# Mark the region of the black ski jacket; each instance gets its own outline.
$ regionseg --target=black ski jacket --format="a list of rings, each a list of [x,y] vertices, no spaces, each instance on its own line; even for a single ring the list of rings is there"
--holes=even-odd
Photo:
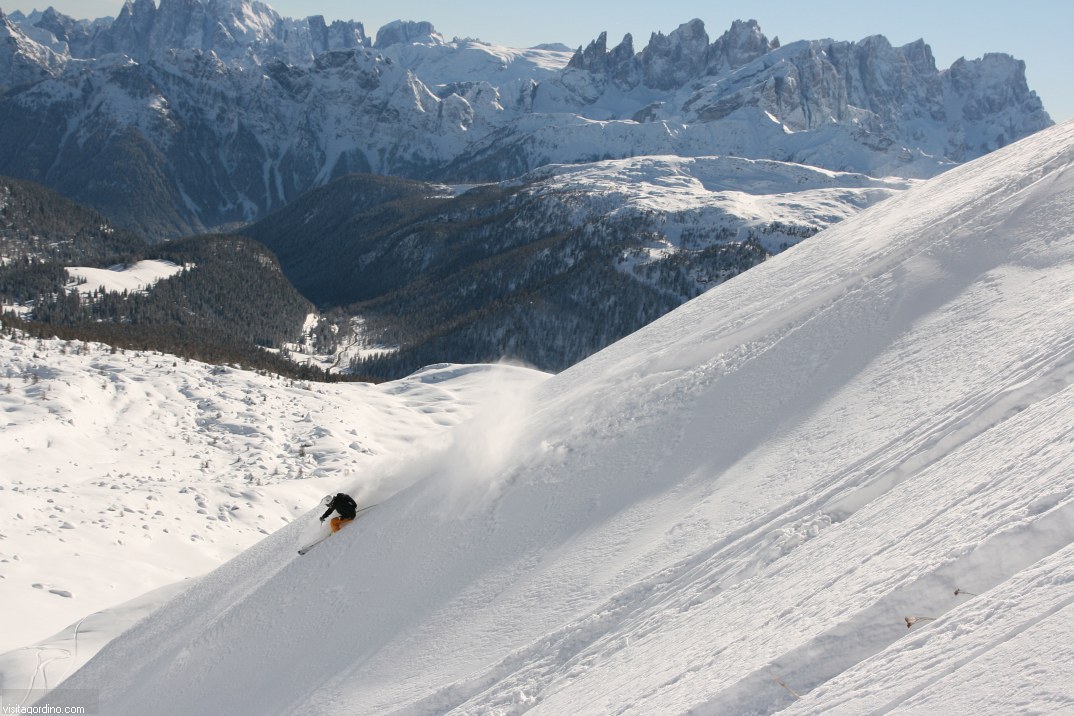
[[[322,521],[330,515],[334,511],[338,512],[342,519],[355,519],[357,506],[354,500],[348,495],[344,493],[337,493],[329,504],[327,509],[320,519]]]

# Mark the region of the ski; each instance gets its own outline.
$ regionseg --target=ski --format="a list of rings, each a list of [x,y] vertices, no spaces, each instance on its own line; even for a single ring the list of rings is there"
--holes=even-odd
[[[332,536],[333,532],[328,534],[298,550],[298,555],[305,555],[314,547]],[[377,504],[371,505],[356,511],[356,515],[354,519],[356,519],[365,512],[373,507],[377,506]]]
[[[331,536],[331,532],[330,534],[323,537],[299,549],[298,552],[299,555],[304,555],[310,551],[311,549],[327,539]]]

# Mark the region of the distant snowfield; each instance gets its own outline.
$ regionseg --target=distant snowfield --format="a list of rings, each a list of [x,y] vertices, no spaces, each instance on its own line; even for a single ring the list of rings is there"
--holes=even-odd
[[[778,225],[818,230],[844,220],[921,182],[894,177],[880,179],[853,172],[837,172],[786,162],[726,156],[681,157],[673,156],[649,156],[582,164],[545,166],[524,176],[519,182],[528,183],[538,180],[529,190],[536,194],[569,196],[574,189],[588,198],[570,207],[575,224],[581,226],[602,216],[650,214],[663,217],[658,228],[671,249],[682,249],[684,232],[693,235],[694,248],[728,242],[727,237],[717,240],[702,238],[723,229],[732,229],[732,240],[745,241],[749,230],[756,233],[765,249],[775,254],[802,239],[771,228]]]
[[[65,267],[74,283],[68,285],[68,290],[76,290],[85,296],[100,290],[119,293],[144,291],[160,280],[181,272],[185,268],[171,262],[155,260],[143,260],[129,266],[121,265],[105,269],[90,267]],[[0,313],[13,313],[23,318],[29,318],[32,314],[32,307],[3,304],[0,308]]]
[[[143,260],[129,266],[122,266],[106,269],[87,267],[68,267],[67,270],[73,279],[84,281],[77,288],[83,293],[91,293],[102,289],[107,292],[134,292],[144,290],[160,280],[181,272],[183,267],[167,261]]]
[[[201,579],[114,640],[64,683],[70,689],[96,689],[108,714],[258,713],[534,714],[975,713],[1074,713],[1074,328],[1074,123],[1066,123],[951,171],[848,219],[713,290],[559,375],[486,386],[497,398],[440,433],[443,442],[409,452],[393,432],[404,409],[368,396],[399,460],[356,472],[350,488],[379,507],[302,558],[294,550],[322,532],[317,511],[283,500],[296,518]],[[245,458],[289,425],[286,414],[321,434],[324,477],[353,467],[338,446],[342,395],[315,387],[308,403],[278,381],[249,396],[199,375],[193,405],[129,370],[130,390],[159,392],[160,416],[174,421],[180,405],[210,425],[244,426],[192,437],[197,451],[160,437],[135,445],[144,471],[169,448],[178,450],[174,478],[192,481],[217,436],[230,472],[249,469]],[[21,424],[48,411],[30,384],[15,412]],[[463,369],[439,367],[415,377],[427,391],[458,378]],[[225,516],[252,498],[227,496],[205,512]],[[46,438],[45,430],[26,430],[11,455]],[[53,538],[79,535],[41,512]],[[383,399],[408,397],[412,382],[382,389]],[[245,424],[218,402],[227,397],[249,419]],[[121,414],[125,401],[110,398],[103,412]]]

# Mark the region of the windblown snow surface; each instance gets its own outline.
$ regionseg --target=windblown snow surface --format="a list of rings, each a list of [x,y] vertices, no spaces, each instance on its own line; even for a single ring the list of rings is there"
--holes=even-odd
[[[315,509],[219,568],[115,640],[66,682],[70,688],[99,689],[102,712],[111,714],[480,713],[604,714],[893,713],[1070,713],[1074,708],[1074,175],[1074,123],[1066,123],[951,171],[849,219],[721,286],[536,388],[455,429],[452,446],[400,467],[410,485],[303,558],[294,549],[318,531]]]

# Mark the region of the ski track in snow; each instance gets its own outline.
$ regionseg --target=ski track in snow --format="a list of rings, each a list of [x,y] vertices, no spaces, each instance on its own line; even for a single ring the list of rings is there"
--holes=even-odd
[[[556,682],[585,679],[588,663],[602,662],[621,651],[629,652],[621,659],[624,670],[635,659],[665,664],[679,661],[694,665],[683,670],[686,675],[718,669],[722,649],[674,655],[681,636],[698,630],[687,614],[715,599],[734,600],[734,595],[722,596],[747,580],[771,576],[765,572],[783,558],[795,554],[795,566],[806,569],[816,560],[832,560],[837,543],[848,538],[840,531],[850,529],[855,540],[873,536],[881,545],[833,561],[852,566],[848,572],[819,585],[798,574],[796,603],[774,619],[739,602],[731,612],[752,620],[738,629],[771,638],[801,619],[799,609],[810,608],[810,593],[830,592],[846,580],[862,580],[860,564],[891,562],[888,533],[869,534],[845,517],[845,499],[833,517],[830,503],[840,484],[798,503],[782,505],[712,549],[636,584],[585,617],[554,634],[543,637],[540,644],[510,656],[496,669],[472,683],[457,685],[399,713],[442,713],[455,706],[462,712],[494,712],[518,702],[519,694],[557,692]],[[1009,459],[1023,463],[1023,474],[1011,478],[1024,492],[990,507],[997,520],[1019,505],[1018,520],[1003,533],[981,543],[924,573],[911,571],[896,589],[888,585],[886,597],[854,614],[851,608],[809,615],[816,625],[837,623],[796,649],[782,654],[710,702],[692,708],[697,713],[751,713],[757,692],[773,698],[771,673],[779,673],[807,691],[808,679],[823,681],[864,657],[860,649],[847,650],[847,644],[867,633],[870,650],[904,636],[899,609],[914,606],[938,615],[959,603],[953,596],[944,603],[936,598],[969,580],[980,590],[1074,542],[1074,484],[1067,477],[1063,491],[1042,499],[1036,496],[1039,483],[1025,478],[1041,469],[1035,443]],[[956,466],[961,454],[949,445],[943,462],[936,465],[934,481],[971,485],[969,497],[919,508],[926,518],[899,535],[901,556],[914,559],[915,550],[904,542],[913,536],[921,540],[922,552],[958,529],[959,516],[987,511],[968,498],[994,495],[972,485],[973,468]],[[854,493],[868,491],[872,497],[856,501],[883,515],[913,495],[897,488],[900,481],[887,480],[883,487],[854,485]],[[1074,392],[1065,389],[1052,400],[1053,410],[1038,419],[1045,446],[1066,433],[1057,410]],[[549,701],[550,713],[571,705],[577,710],[578,691],[593,699],[592,712],[600,712],[598,683],[572,688],[569,702]],[[1044,467],[1052,471],[1074,469],[1074,460],[1063,455],[1059,466],[1052,454]],[[1035,403],[1043,399],[1032,383],[1016,397]],[[853,605],[855,594],[881,590],[881,584],[844,594]],[[652,633],[662,634],[663,650],[653,643]],[[1019,440],[1026,429],[1019,425],[1013,441]],[[639,695],[645,704],[656,693]],[[850,474],[870,474],[861,466]],[[718,633],[710,623],[702,631]],[[972,545],[972,535],[959,535]],[[494,683],[492,695],[482,693]],[[621,683],[605,689],[614,693]],[[1069,363],[1064,378],[1074,371]]]

